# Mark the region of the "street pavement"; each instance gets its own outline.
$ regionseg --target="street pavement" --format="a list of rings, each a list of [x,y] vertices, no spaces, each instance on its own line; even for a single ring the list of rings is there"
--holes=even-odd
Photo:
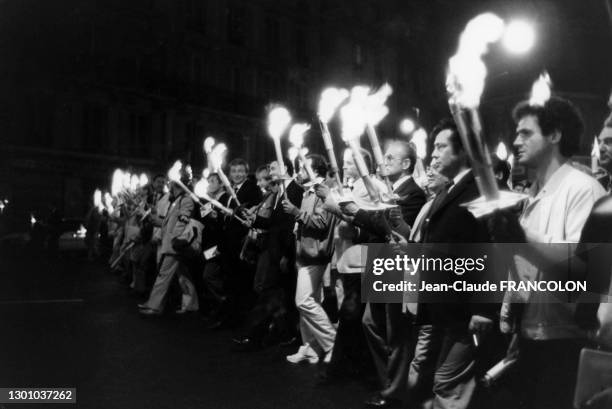
[[[0,254],[0,387],[77,387],[77,404],[0,404],[0,408],[119,408],[150,409],[297,408],[363,408],[363,402],[372,391],[363,381],[353,381],[325,386],[318,385],[316,379],[318,366],[288,364],[285,355],[295,352],[295,348],[271,347],[261,351],[247,353],[233,351],[231,343],[232,332],[228,330],[207,331],[198,314],[184,317],[170,315],[155,319],[139,317],[136,306],[138,300],[130,297],[126,289],[101,263],[89,262],[76,256],[70,256],[54,261],[31,258],[14,259]]]

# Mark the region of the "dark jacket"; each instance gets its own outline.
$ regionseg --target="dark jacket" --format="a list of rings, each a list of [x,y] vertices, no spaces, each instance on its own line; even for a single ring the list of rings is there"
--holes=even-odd
[[[248,232],[248,228],[233,217],[224,216],[224,229],[222,245],[223,250],[228,253],[239,253],[244,239]],[[241,206],[245,208],[250,208],[258,204],[262,199],[262,194],[260,189],[254,181],[247,179],[236,193]],[[235,201],[228,196],[222,204],[232,209],[236,209],[238,207]]]
[[[489,235],[485,222],[477,219],[462,205],[475,199],[480,196],[473,174],[469,172],[449,191],[447,196],[437,209],[427,216],[422,227],[422,243],[440,243],[426,252],[426,257],[439,257],[448,252],[458,251],[461,257],[482,256],[477,250],[474,254],[464,253],[460,246],[454,245],[447,246],[441,243],[454,244],[463,243],[469,244],[486,243],[490,241]],[[417,324],[433,324],[457,326],[465,329],[472,315],[480,315],[493,318],[500,307],[496,304],[482,303],[475,303],[472,295],[468,293],[444,292],[435,296],[431,303],[426,302],[426,296],[419,295],[419,307],[417,317]],[[452,272],[439,271],[432,272],[422,272],[419,279],[431,282],[451,282],[461,277]],[[476,272],[469,272],[471,281],[477,282],[481,277],[475,277]],[[485,269],[482,274],[489,274],[496,273],[492,269]],[[489,277],[494,282],[497,277]],[[439,302],[444,297],[445,302]]]
[[[425,193],[416,183],[412,177],[396,188],[394,193],[400,197],[397,203],[401,210],[404,220],[411,228],[420,210],[426,201]],[[369,232],[370,237],[364,236],[364,232],[360,233],[359,241],[366,242],[380,242],[381,238],[385,237],[388,231],[388,212],[379,211],[377,212],[359,210],[355,216],[355,224]]]

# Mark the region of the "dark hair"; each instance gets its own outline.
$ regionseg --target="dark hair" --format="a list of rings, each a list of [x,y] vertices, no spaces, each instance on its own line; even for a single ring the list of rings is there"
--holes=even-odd
[[[561,155],[565,157],[569,157],[576,153],[579,148],[580,138],[584,130],[584,124],[579,110],[568,100],[559,97],[553,96],[542,106],[531,106],[528,101],[519,102],[514,109],[512,114],[514,121],[518,123],[524,116],[535,116],[542,131],[542,134],[547,136],[556,131],[561,132],[561,140],[559,146]]]
[[[264,171],[269,172],[270,170],[268,163],[260,166],[256,169],[255,174],[257,174]]]
[[[401,146],[404,153],[402,160],[407,159],[410,161],[410,165],[408,169],[408,173],[411,174],[413,173],[416,163],[417,157],[416,152],[416,148],[413,142],[407,142],[403,140],[397,139],[389,141],[389,145],[393,144]]]
[[[207,179],[211,177],[215,177],[217,179],[217,183],[222,184],[221,178],[217,172],[213,172],[209,174]]]
[[[434,139],[438,134],[444,130],[451,130],[450,142],[452,146],[455,155],[461,151],[465,151],[456,125],[453,119],[449,118],[443,118],[433,129],[431,134]]]
[[[496,156],[493,156],[492,159],[493,170],[495,174],[502,173],[502,178],[500,182],[502,185],[506,185],[510,176],[511,169],[510,168],[510,164],[506,161],[500,159]]]
[[[307,159],[311,159],[311,167],[317,176],[325,177],[327,173],[328,169],[328,165],[325,159],[322,155],[313,153],[306,156]]]
[[[162,174],[156,174],[153,178],[152,180],[154,181],[158,179],[159,178],[161,178],[166,179],[166,175]]]
[[[244,166],[245,169],[248,174],[249,170],[249,166],[245,159],[239,158],[235,158],[229,162],[228,167],[229,168],[236,166]]]

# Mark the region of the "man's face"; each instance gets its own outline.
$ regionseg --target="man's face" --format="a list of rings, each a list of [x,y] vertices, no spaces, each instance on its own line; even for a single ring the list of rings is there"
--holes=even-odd
[[[164,186],[166,182],[165,178],[161,177],[159,177],[155,179],[153,183],[153,188],[156,193],[163,193],[164,189]]]
[[[387,148],[384,157],[384,165],[385,171],[388,176],[394,177],[394,176],[398,177],[405,171],[409,168],[410,164],[410,159],[405,158],[406,154],[402,146],[397,144],[391,143]]]
[[[440,174],[450,179],[454,178],[460,170],[461,166],[464,162],[464,152],[455,153],[451,141],[452,135],[452,131],[448,129],[444,129],[437,134],[434,143],[434,149],[432,155],[432,166],[434,166]]]
[[[599,160],[600,166],[606,169],[610,173],[612,173],[612,127],[604,127],[601,132],[598,138],[599,149],[599,153],[600,157]]]
[[[270,175],[268,171],[264,170],[256,173],[257,184],[262,191],[263,192],[269,191],[270,187]]]
[[[516,137],[513,144],[517,152],[517,162],[522,165],[532,168],[536,167],[543,162],[547,162],[547,158],[552,152],[554,144],[552,142],[550,137],[543,135],[537,117],[533,115],[527,115],[519,120],[516,130]]]
[[[301,183],[305,183],[310,181],[310,179],[306,170],[306,167],[302,164],[301,163],[299,174],[299,179]],[[306,161],[308,165],[312,166],[312,159],[307,157]]]
[[[208,182],[208,194],[214,195],[218,193],[223,187],[223,186],[218,177],[213,175],[214,176],[209,176],[207,180]]]
[[[247,176],[247,174],[246,167],[242,165],[237,165],[235,166],[231,166],[230,168],[230,172],[229,177],[232,183],[236,184],[240,184],[246,180]]]
[[[430,166],[427,170],[426,175],[427,173],[427,189],[433,193],[439,192],[444,185],[448,182],[448,178],[440,174],[436,166]]]
[[[343,162],[343,170],[345,177],[347,177],[355,180],[359,178],[360,176],[353,157],[352,153],[348,152],[344,155]]]

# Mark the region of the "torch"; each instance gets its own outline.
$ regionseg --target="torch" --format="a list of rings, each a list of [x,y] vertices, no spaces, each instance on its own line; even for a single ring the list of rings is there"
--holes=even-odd
[[[412,137],[410,141],[414,146],[416,153],[416,161],[413,173],[414,178],[421,187],[425,186],[427,182],[427,176],[425,168],[423,162],[426,157],[427,153],[427,134],[425,130],[421,127],[414,131]]]
[[[593,176],[594,174],[595,176],[599,169],[599,163],[600,155],[598,141],[597,137],[595,137],[594,140],[593,144],[593,148],[591,152],[591,169]]]
[[[366,103],[366,131],[372,150],[375,162],[380,171],[380,174],[383,178],[386,184],[390,194],[393,194],[393,188],[384,167],[384,162],[382,150],[374,127],[388,114],[388,108],[385,104],[387,99],[392,93],[392,89],[389,84],[384,84],[378,91],[368,96]]]
[[[139,177],[139,183],[141,187],[142,187],[146,186],[149,182],[148,176],[144,173],[141,173]]]
[[[224,213],[230,216],[235,218],[245,226],[250,226],[246,221],[238,216],[230,209],[215,199],[211,197],[208,193],[208,182],[206,177],[202,177],[196,184],[194,187],[194,193],[191,193],[193,198],[200,206],[204,208],[204,206],[199,199],[203,199],[207,201],[220,210]]]
[[[512,190],[512,170],[514,158],[513,155],[508,155],[508,151],[505,144],[502,142],[500,142],[497,147],[496,151],[496,155],[499,160],[507,162],[509,166],[510,174],[508,180],[508,187]]]
[[[291,121],[291,116],[288,110],[281,106],[276,106],[269,111],[268,118],[268,132],[274,143],[275,151],[282,178],[286,175],[286,170],[283,158],[280,139],[284,132],[285,132]]]
[[[112,196],[117,197],[120,191],[122,190],[123,186],[123,173],[121,169],[116,169],[113,174],[111,186],[111,194]]]
[[[226,145],[223,143],[218,143],[212,150],[210,156],[210,161],[212,165],[213,170],[218,174],[221,181],[228,191],[228,192],[232,198],[236,203],[239,207],[241,205],[237,197],[237,195],[231,184],[229,180],[223,171],[222,167],[223,163],[223,157],[227,149]]]
[[[500,200],[500,194],[492,167],[491,156],[483,138],[481,121],[478,109],[482,92],[484,87],[487,70],[481,57],[487,52],[489,44],[496,42],[501,38],[504,30],[504,21],[492,13],[485,13],[476,17],[469,22],[461,36],[458,53],[450,59],[446,83],[449,100],[449,106],[459,132],[460,137],[470,160],[476,181],[482,198],[466,205],[472,213],[480,217],[502,207],[512,206],[524,197],[506,191]]]
[[[340,105],[350,95],[346,89],[328,88],[323,91],[319,102],[318,113],[319,122],[321,127],[323,140],[328,156],[330,162],[330,166],[340,188],[343,185],[340,177],[339,168],[335,154],[331,134],[328,125],[329,122]]]
[[[102,192],[98,189],[97,188],[94,192],[93,201],[94,201],[94,205],[97,209],[99,213],[102,213],[104,206],[102,202]]]
[[[203,145],[203,149],[207,159],[207,167],[210,171],[214,171],[212,161],[210,156],[213,150],[213,148],[215,144],[215,139],[211,136],[209,136],[205,138]]]
[[[380,204],[380,196],[374,186],[369,174],[369,171],[360,151],[359,137],[363,134],[366,124],[366,120],[364,114],[365,101],[369,92],[369,87],[356,86],[352,90],[349,102],[341,108],[340,112],[342,123],[342,138],[352,151],[356,166],[366,188],[371,201],[376,204]]]
[[[289,140],[293,147],[297,150],[297,154],[299,157],[307,173],[311,183],[315,183],[316,176],[311,166],[307,161],[305,156],[305,152],[303,148],[304,134],[310,129],[310,125],[305,123],[299,123],[293,125],[290,130],[289,135]]]
[[[114,211],[114,208],[112,204],[112,197],[108,192],[104,192],[104,204],[110,216]]]
[[[200,202],[199,197],[188,188],[180,179],[180,170],[182,167],[182,162],[178,159],[173,165],[168,172],[168,178],[186,192],[199,206],[203,207],[204,205]],[[224,212],[229,215],[235,218],[242,223],[246,225],[246,221],[235,215],[233,211],[228,208],[224,206],[219,202],[211,198],[206,194],[205,199],[210,201],[214,205],[220,208]]]

